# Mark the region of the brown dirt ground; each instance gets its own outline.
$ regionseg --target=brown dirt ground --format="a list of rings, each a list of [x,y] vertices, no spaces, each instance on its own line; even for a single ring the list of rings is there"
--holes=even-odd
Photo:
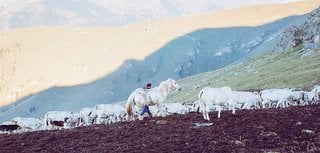
[[[295,107],[280,109],[244,110],[236,111],[236,115],[232,115],[229,111],[222,112],[220,120],[216,117],[217,113],[210,113],[212,126],[195,126],[195,123],[208,123],[203,119],[201,114],[190,113],[185,115],[173,115],[162,118],[147,118],[142,121],[136,121],[128,123],[119,123],[108,125],[96,125],[64,130],[40,131],[17,134],[0,134],[0,153],[31,152],[66,152],[70,153],[75,152],[135,152],[139,153],[148,152],[166,152],[170,153],[175,152],[272,152],[320,152],[320,105],[313,106]]]

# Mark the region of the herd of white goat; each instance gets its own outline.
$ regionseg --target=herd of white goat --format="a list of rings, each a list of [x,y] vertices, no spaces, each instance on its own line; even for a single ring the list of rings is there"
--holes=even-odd
[[[218,117],[220,117],[220,112],[223,110],[231,110],[234,114],[236,109],[250,109],[273,108],[282,108],[292,106],[318,104],[320,103],[320,86],[316,86],[310,91],[304,91],[285,88],[286,89],[268,89],[254,92],[234,91],[227,87],[216,88],[206,87],[201,90],[199,94],[199,100],[195,101],[192,103],[162,103],[160,107],[150,106],[150,111],[153,116],[164,116],[174,114],[185,114],[189,112],[202,112],[205,120],[210,120],[208,112],[218,111]],[[48,112],[41,118],[28,118],[16,117],[9,121],[3,122],[0,126],[0,132],[17,132],[32,131],[56,129],[63,129],[96,124],[109,124],[126,121],[126,109],[124,105],[119,103],[115,103],[113,104],[101,104],[90,107],[82,108],[79,112],[57,111],[52,111]],[[136,110],[136,114],[141,113]]]
[[[210,120],[208,113],[214,110],[218,111],[218,118],[220,118],[221,111],[225,109],[231,110],[234,115],[236,109],[248,109],[271,108],[283,108],[291,106],[303,106],[313,104],[318,104],[320,100],[320,86],[316,86],[310,91],[306,91],[286,88],[284,89],[268,89],[254,92],[232,91],[230,87],[226,87],[216,88],[206,87],[201,90],[199,94],[199,100],[195,102],[197,102],[200,110],[203,114],[203,119]]]

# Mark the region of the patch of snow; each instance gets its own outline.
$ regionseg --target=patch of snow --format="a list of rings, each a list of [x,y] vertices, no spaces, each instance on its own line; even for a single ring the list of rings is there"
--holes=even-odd
[[[158,70],[154,65],[151,69],[151,73],[152,71],[153,73],[158,71]]]
[[[66,18],[75,18],[77,16],[75,12],[70,11],[61,9],[56,9],[55,12],[56,15]]]
[[[191,57],[195,58],[195,54],[196,54],[194,50],[192,49],[190,49],[187,53],[188,56]]]
[[[174,71],[174,72],[178,72],[182,70],[182,66],[177,67]]]
[[[251,48],[257,45],[258,45],[263,42],[263,40],[261,36],[257,36],[256,38],[248,42],[246,42],[240,45],[242,46],[239,47],[244,48]]]
[[[273,40],[281,34],[281,32],[277,32],[279,33],[273,34],[268,38],[264,41],[265,42],[263,43],[268,42]]]
[[[230,46],[225,46],[225,47],[217,51],[214,55],[215,56],[221,56],[226,53],[231,53],[231,49]]]

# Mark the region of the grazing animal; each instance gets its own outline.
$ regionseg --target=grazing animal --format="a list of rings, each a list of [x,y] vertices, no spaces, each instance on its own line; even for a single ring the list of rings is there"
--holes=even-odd
[[[78,127],[79,126],[88,125],[92,125],[95,121],[96,116],[95,109],[94,107],[84,107],[86,108],[82,108],[80,111],[80,119]]]
[[[66,126],[65,125],[66,121],[54,121],[50,120],[49,122],[51,126],[62,128]]]
[[[185,114],[189,112],[190,110],[187,106],[186,104],[182,103],[164,103],[164,105],[166,108],[166,112],[169,114]]]
[[[260,92],[260,96],[262,101],[262,108],[265,108],[268,104],[268,108],[272,106],[272,103],[276,103],[276,108],[280,107],[278,106],[286,107],[290,104],[292,105],[293,100],[301,101],[303,95],[302,92],[298,91],[294,91],[291,89],[287,89],[287,88],[285,89],[267,89]]]
[[[314,103],[315,98],[315,94],[312,92],[304,92],[303,99],[305,103],[303,104],[305,105],[312,104],[313,101]]]
[[[187,104],[187,107],[189,107],[189,112],[196,112],[197,115],[200,111],[200,101],[198,100],[195,101],[190,104]]]
[[[45,125],[50,128],[67,128],[74,127],[78,125],[79,125],[79,120],[80,116],[78,113],[65,111],[50,111],[45,114],[44,119]]]
[[[314,95],[313,103],[319,103],[320,101],[320,86],[318,85],[317,85],[310,91],[315,94]]]
[[[161,82],[159,86],[154,88],[148,89],[139,88],[133,91],[128,98],[126,105],[127,119],[127,121],[130,121],[133,114],[133,108],[139,109],[138,110],[137,112],[141,112],[143,108],[147,105],[147,106],[151,106],[156,105],[159,111],[160,110],[162,109],[161,103],[165,100],[169,92],[176,90],[181,90],[181,86],[173,79],[169,78],[168,80]],[[138,119],[143,119],[143,116],[138,113]]]
[[[95,119],[95,123],[98,124],[106,123],[108,124],[112,123],[119,122],[123,121],[126,114],[125,113],[125,107],[119,104],[98,104],[100,105],[95,105],[95,109],[92,116],[96,115]]]
[[[223,108],[221,107],[225,107],[228,106],[229,110],[232,109],[232,113],[235,114],[235,108],[236,102],[233,100],[232,95],[232,91],[230,87],[214,88],[208,87],[204,87],[200,92],[198,96],[199,96],[199,100],[200,108],[203,114],[204,119],[209,120],[210,120],[208,112],[214,107],[218,110],[218,118],[220,118],[221,111]]]
[[[234,97],[232,97],[234,101],[241,105],[241,108],[244,109],[251,109],[252,107],[257,108],[258,108],[258,104],[259,104],[261,100],[258,94],[257,94],[250,92],[234,91],[233,90],[232,95]]]
[[[292,94],[290,97],[291,101],[289,101],[289,104],[292,105],[305,105],[305,99],[304,95],[305,97],[305,92],[301,90],[295,90],[293,89],[291,90]]]
[[[10,132],[21,129],[22,128],[18,125],[14,124],[10,125],[0,125],[0,131],[6,132],[4,131],[9,132]]]
[[[37,118],[28,118],[16,117],[11,120],[11,122],[12,122],[20,126],[22,128],[20,129],[27,130],[32,130],[32,131],[36,130],[40,130],[44,128],[44,125],[42,120]]]
[[[157,117],[161,116],[164,117],[169,114],[167,110],[167,109],[168,108],[163,105],[161,105],[160,110],[157,105],[148,106],[147,105],[146,105],[143,109],[142,112],[147,112],[147,115],[150,117]],[[144,113],[140,113],[139,115],[142,116],[146,115]],[[149,111],[145,109],[146,107],[147,106],[149,110]],[[139,110],[138,107],[137,110]],[[137,115],[137,116],[138,118],[139,116]]]

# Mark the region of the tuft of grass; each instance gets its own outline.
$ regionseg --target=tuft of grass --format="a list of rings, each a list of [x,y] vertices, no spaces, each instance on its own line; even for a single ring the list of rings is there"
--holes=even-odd
[[[316,84],[320,84],[320,49],[312,50],[308,50],[297,47],[289,51],[276,53],[269,53],[259,57],[253,58],[245,62],[217,70],[196,75],[179,80],[178,83],[182,86],[183,90],[182,92],[176,92],[170,95],[166,101],[167,102],[191,102],[198,99],[198,94],[202,88],[207,86],[212,87],[230,86],[232,89],[237,90],[265,89],[270,88],[301,88],[305,90],[309,90]]]

